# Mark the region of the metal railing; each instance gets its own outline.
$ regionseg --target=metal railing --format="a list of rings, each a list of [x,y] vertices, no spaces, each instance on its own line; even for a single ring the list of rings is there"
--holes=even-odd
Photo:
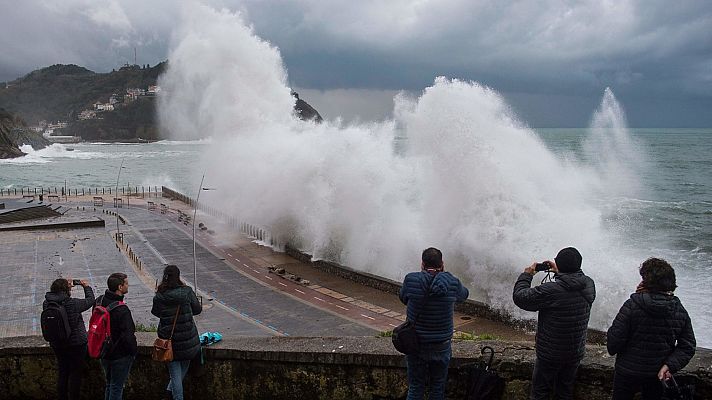
[[[263,227],[257,225],[242,221],[235,217],[228,214],[217,208],[202,202],[198,204],[198,210],[208,215],[219,219],[233,228],[253,238],[277,248],[283,248],[286,243],[281,242],[271,234],[269,230]],[[161,191],[163,197],[180,201],[195,208],[195,202],[193,198],[164,186],[162,186]]]
[[[48,195],[64,197],[73,197],[91,195],[89,196],[106,195],[113,195],[117,193],[114,187],[73,187],[55,186],[53,187],[36,187],[4,188],[0,188],[0,197],[18,197]],[[124,186],[119,188],[119,194],[144,198],[149,198],[153,197],[157,198],[161,196],[160,186]]]

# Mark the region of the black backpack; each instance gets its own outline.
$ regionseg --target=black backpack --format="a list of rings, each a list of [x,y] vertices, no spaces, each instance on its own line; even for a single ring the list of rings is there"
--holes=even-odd
[[[60,303],[48,300],[46,308],[41,312],[41,327],[43,338],[50,343],[60,345],[67,341],[71,334],[71,329],[65,307]]]

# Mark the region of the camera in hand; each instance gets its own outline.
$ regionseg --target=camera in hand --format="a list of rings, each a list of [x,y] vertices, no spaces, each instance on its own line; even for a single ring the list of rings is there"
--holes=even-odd
[[[538,263],[536,264],[535,269],[537,271],[545,271],[550,269],[550,267],[549,263],[545,261],[546,262]]]
[[[72,281],[72,285],[74,286],[78,286],[81,285],[81,280],[77,279],[73,279]]]

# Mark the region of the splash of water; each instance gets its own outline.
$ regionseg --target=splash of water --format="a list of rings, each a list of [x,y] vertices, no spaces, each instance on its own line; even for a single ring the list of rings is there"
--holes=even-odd
[[[395,119],[386,122],[345,126],[329,122],[317,125],[294,118],[290,112],[294,101],[286,84],[286,73],[277,49],[257,37],[239,15],[192,5],[186,21],[176,36],[170,66],[160,82],[168,94],[160,102],[161,122],[177,138],[213,137],[213,145],[206,146],[204,164],[210,186],[217,186],[219,191],[206,193],[204,199],[231,211],[237,217],[266,227],[275,235],[315,255],[393,279],[418,268],[421,249],[431,246],[442,248],[448,267],[471,287],[473,296],[519,316],[530,316],[513,306],[510,291],[518,273],[532,262],[552,258],[559,249],[573,244],[584,254],[584,270],[596,280],[601,295],[595,303],[591,326],[605,329],[636,282],[635,270],[619,268],[612,274],[615,265],[637,265],[641,255],[626,254],[618,244],[621,238],[601,224],[601,211],[594,200],[609,179],[600,161],[592,168],[574,160],[563,160],[551,153],[533,131],[521,125],[497,91],[476,83],[439,77],[416,98],[395,97]],[[602,121],[617,104],[608,90],[600,113]],[[405,145],[394,152],[394,141],[404,139]],[[618,127],[624,126],[619,118],[611,122]]]
[[[18,148],[27,155],[12,159],[0,160],[0,164],[43,164],[51,162],[51,160],[60,158],[81,159],[86,159],[97,158],[101,156],[101,153],[80,151],[69,151],[65,145],[57,143],[54,143],[42,149],[35,150],[29,145],[23,145]]]
[[[642,170],[646,168],[647,161],[645,155],[641,150],[641,145],[633,138],[628,129],[623,108],[616,99],[611,89],[606,87],[600,106],[593,115],[590,127],[590,133],[584,143],[584,149],[586,157],[595,168],[600,179],[599,188],[603,197],[628,196],[636,195],[641,189],[639,177]]]

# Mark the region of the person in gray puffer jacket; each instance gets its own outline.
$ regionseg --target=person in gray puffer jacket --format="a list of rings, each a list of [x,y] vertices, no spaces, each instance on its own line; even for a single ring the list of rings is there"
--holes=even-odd
[[[673,293],[677,286],[674,269],[663,259],[651,258],[642,263],[639,271],[642,279],[637,289],[623,305],[607,332],[607,347],[609,354],[616,355],[613,395],[613,399],[633,399],[635,392],[642,392],[642,399],[660,399],[663,389],[660,381],[669,379],[671,375],[687,365],[695,353],[696,341],[690,317],[680,301]]]
[[[443,399],[449,363],[451,356],[451,341],[454,327],[453,320],[454,303],[466,300],[469,296],[469,291],[461,284],[460,280],[448,272],[444,272],[444,265],[441,251],[432,247],[423,251],[422,258],[421,271],[407,274],[401,288],[399,297],[402,303],[407,304],[407,319],[414,322],[419,341],[419,353],[406,356],[408,383],[408,400],[423,399],[427,381],[430,387],[429,399],[434,400]],[[429,289],[428,299],[424,299]]]
[[[188,370],[191,360],[197,356],[200,349],[200,342],[193,316],[201,313],[202,307],[193,289],[185,285],[180,279],[180,269],[174,265],[166,265],[162,280],[153,299],[153,305],[151,313],[159,318],[158,337],[164,339],[172,338],[173,360],[168,365],[170,379],[166,390],[170,392],[170,397],[175,400],[183,400],[183,389],[182,382]],[[173,330],[174,320],[175,318],[175,329]]]
[[[550,271],[555,273],[554,280],[532,288],[531,283],[536,271],[536,262],[526,268],[516,281],[513,291],[513,301],[519,307],[527,311],[539,311],[536,335],[536,359],[533,373],[530,399],[545,399],[555,392],[557,399],[571,399],[573,395],[573,387],[578,367],[584,355],[587,332],[591,308],[596,296],[595,285],[592,279],[584,274],[581,268],[582,258],[577,249],[569,247],[561,250],[553,261],[549,260],[544,262]]]
[[[71,399],[79,399],[82,376],[87,349],[87,334],[82,313],[94,306],[95,298],[92,287],[84,280],[79,281],[84,291],[84,299],[71,298],[72,280],[62,278],[54,280],[49,291],[45,295],[45,300],[43,304],[43,310],[47,308],[49,302],[56,302],[65,308],[71,332],[65,343],[49,343],[57,358],[59,374],[57,384],[58,395],[60,400]]]

